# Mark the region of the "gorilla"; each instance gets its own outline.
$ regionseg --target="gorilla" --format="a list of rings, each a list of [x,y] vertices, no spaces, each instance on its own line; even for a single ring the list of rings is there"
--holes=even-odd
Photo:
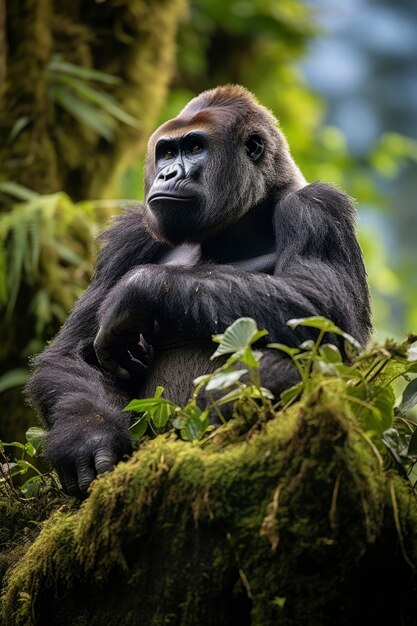
[[[156,384],[164,386],[166,398],[183,404],[190,395],[194,378],[217,367],[209,358],[214,350],[211,334],[223,332],[236,318],[247,315],[269,331],[269,340],[293,346],[318,335],[315,329],[303,327],[292,329],[285,324],[290,318],[324,315],[365,345],[371,333],[369,295],[362,256],[355,234],[355,211],[349,198],[331,185],[319,182],[308,184],[290,154],[287,143],[272,114],[241,86],[223,86],[202,93],[188,104],[177,117],[163,124],[149,139],[145,171],[145,202],[128,206],[104,235],[93,280],[53,342],[35,360],[35,369],[26,392],[48,429],[46,454],[57,469],[64,488],[70,495],[83,496],[96,475],[111,469],[115,463],[132,450],[128,433],[129,416],[121,410],[132,398],[153,396]],[[276,396],[298,380],[290,359],[275,350],[268,350],[264,339],[260,379]],[[339,337],[329,336],[329,340],[344,351]]]

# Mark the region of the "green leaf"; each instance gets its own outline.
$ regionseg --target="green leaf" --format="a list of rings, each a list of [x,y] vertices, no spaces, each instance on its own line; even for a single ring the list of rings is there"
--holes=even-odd
[[[191,404],[186,406],[183,412],[188,416],[188,418],[185,424],[181,429],[180,433],[182,438],[186,440],[192,441],[200,437],[207,430],[208,424],[208,412],[206,411],[202,412],[197,405]]]
[[[56,102],[71,115],[80,122],[92,128],[96,133],[104,138],[109,142],[114,141],[114,133],[115,123],[113,119],[95,107],[87,103],[79,97],[74,95],[68,88],[55,86],[51,89],[51,93]]]
[[[247,347],[242,355],[239,360],[247,366],[247,367],[256,369],[259,368],[259,362],[263,356],[261,351],[255,350],[254,351],[251,347]]]
[[[0,377],[0,393],[13,388],[20,386],[25,385],[28,379],[30,373],[29,370],[21,368],[17,368],[7,372]]]
[[[280,400],[284,405],[291,401],[295,400],[299,396],[300,396],[304,388],[304,383],[300,382],[295,385],[283,391],[280,396]]]
[[[158,385],[156,388],[154,395],[154,398],[158,398],[157,399],[161,398],[163,393],[164,389],[163,387]]]
[[[120,83],[121,79],[118,77],[95,69],[77,65],[67,62],[55,57],[50,62],[48,65],[48,71],[65,74],[83,79],[114,85]]]
[[[250,389],[250,397],[255,398],[261,398],[262,396],[271,400],[275,399],[274,398],[272,392],[268,389],[264,387],[257,388],[248,386],[245,391]]]
[[[24,202],[32,200],[39,197],[38,193],[27,188],[17,183],[10,181],[0,182],[0,191],[9,195],[17,200]]]
[[[315,316],[311,317],[290,319],[286,324],[293,329],[299,326],[312,327],[329,333],[333,333],[342,336],[353,346],[358,350],[362,349],[358,341],[353,337],[339,328],[330,320],[321,316]]]
[[[186,405],[183,410],[182,412],[188,417],[194,418],[199,417],[203,414],[203,412],[199,407],[199,406],[194,403],[189,403],[191,404]]]
[[[380,411],[382,415],[383,421],[382,426],[384,430],[391,427],[393,422],[394,413],[395,395],[391,387],[384,387],[373,385],[373,389],[377,394],[374,400],[376,406]]]
[[[21,493],[23,494],[25,498],[29,498],[33,496],[39,487],[41,483],[42,477],[37,475],[30,478],[23,484],[20,488]]]
[[[301,349],[297,348],[292,348],[284,344],[278,343],[271,343],[266,345],[268,346],[266,347],[276,349],[285,353],[291,357],[293,357],[299,353]]]
[[[10,475],[13,476],[23,474],[32,469],[33,467],[29,462],[24,459],[18,459],[10,471]]]
[[[410,439],[408,449],[408,454],[411,455],[417,455],[417,427],[416,427]]]
[[[30,122],[30,117],[26,116],[21,116],[23,117],[18,118],[14,124],[9,135],[8,142],[9,143],[13,143],[14,140]]]
[[[313,372],[322,374],[326,376],[338,376],[338,370],[335,364],[326,362],[320,359],[315,359],[313,365]]]
[[[28,471],[28,468],[23,468],[16,463],[14,464],[9,464],[9,475],[12,477],[24,474]]]
[[[26,431],[25,436],[28,443],[32,445],[35,450],[35,455],[43,451],[45,445],[45,441],[46,431],[39,427],[31,427]]]
[[[410,470],[409,469],[408,475],[408,479],[414,489],[417,483],[417,462],[415,462]]]
[[[294,318],[288,321],[287,320],[287,325],[293,329],[299,326],[312,327],[322,330],[329,331],[329,329],[333,329],[333,327],[339,331],[341,330],[332,323],[331,320],[321,316],[311,316],[313,317],[299,318]]]
[[[404,437],[400,434],[396,428],[390,428],[382,433],[382,440],[385,445],[391,453],[397,463],[402,464],[406,458],[408,445]]]
[[[417,377],[408,384],[403,393],[403,394],[400,406],[400,410],[405,413],[415,406],[417,403]]]
[[[147,429],[148,425],[147,414],[143,414],[138,420],[131,425],[128,430],[131,436],[135,439],[140,439],[145,433]]]
[[[193,380],[193,384],[196,386],[201,383],[209,381],[212,378],[213,374],[206,374],[198,377]]]
[[[36,454],[36,450],[34,446],[29,442],[25,444],[25,451],[30,457],[34,457]]]
[[[299,350],[308,351],[312,351],[315,345],[315,343],[312,339],[308,339],[301,343],[299,347],[301,349]]]
[[[236,401],[244,396],[249,387],[242,388],[244,389],[239,388],[231,391],[224,396],[215,402],[217,406],[221,406],[230,402]]]
[[[362,379],[363,377],[361,371],[355,368],[346,365],[342,363],[336,363],[335,366],[336,369],[338,374],[341,378],[349,378],[347,379],[355,378]]]
[[[74,266],[87,269],[89,268],[89,263],[79,255],[71,248],[60,241],[56,240],[49,241],[49,246],[56,251],[59,257],[63,260]]]
[[[220,344],[216,351],[210,358],[213,359],[225,354],[231,354],[238,353],[243,354],[246,348],[263,336],[267,334],[267,331],[258,331],[255,320],[248,318],[239,318],[230,326],[226,330],[223,334],[213,336],[213,341],[214,341]]]
[[[359,399],[359,404],[353,400],[351,404],[353,411],[358,418],[364,430],[368,432],[374,432],[380,434],[391,427],[393,419],[393,409],[395,401],[394,393],[390,387],[382,387],[378,385],[372,385],[365,383],[346,389],[349,397]]]
[[[323,344],[319,349],[319,353],[323,361],[327,363],[342,363],[343,360],[340,352],[338,348],[331,344]]]
[[[16,441],[12,442],[5,442],[1,441],[1,445],[4,447],[16,447],[24,451],[25,451],[25,444]]]
[[[87,84],[87,83],[76,78],[62,77],[60,81],[63,84],[71,90],[75,91],[81,99],[91,103],[96,106],[98,110],[104,111],[119,121],[135,128],[139,128],[140,126],[139,121],[119,107],[115,101],[110,95]]]
[[[153,408],[148,411],[156,428],[161,428],[165,427],[169,420],[175,413],[175,405],[166,400],[161,399],[160,403]]]
[[[168,403],[172,405],[175,409],[176,405],[175,404],[163,398],[158,398],[154,397],[154,398],[139,399],[135,399],[130,402],[123,410],[124,411],[144,412],[149,411],[161,404]]]
[[[139,413],[147,413],[146,420],[152,419],[153,422],[156,428],[161,428],[165,426],[171,416],[175,413],[177,406],[170,401],[162,397],[164,389],[162,386],[157,386],[153,398],[137,399],[132,400],[123,410],[126,411],[131,411]],[[143,424],[141,419],[138,419],[129,429],[135,437],[139,437],[143,435],[147,427]]]
[[[229,387],[240,379],[247,371],[246,369],[242,369],[238,370],[234,369],[229,369],[218,372],[219,373],[212,376],[207,385],[206,388],[207,391],[216,390],[221,390],[225,389]]]
[[[183,415],[181,415],[176,417],[175,417],[172,423],[174,428],[180,430],[184,428],[187,422],[187,417]]]

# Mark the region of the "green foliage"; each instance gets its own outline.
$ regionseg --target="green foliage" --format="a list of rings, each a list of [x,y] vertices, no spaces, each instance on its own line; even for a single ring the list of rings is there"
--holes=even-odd
[[[47,195],[41,195],[11,182],[2,182],[0,186],[0,196],[15,203],[10,211],[0,215],[0,307],[3,311],[2,332],[6,333],[16,322],[14,315],[20,297],[25,298],[25,309],[34,320],[34,335],[28,338],[29,342],[25,351],[31,353],[42,348],[45,338],[64,321],[74,301],[83,292],[90,278],[92,257],[95,250],[95,239],[99,229],[99,224],[106,215],[105,205],[91,202],[74,203],[63,192]],[[0,389],[10,388],[12,382],[23,378],[23,370],[20,368],[6,374],[7,378],[0,379]],[[3,350],[7,349],[7,340],[3,345]],[[26,300],[30,289],[30,301]]]
[[[115,131],[118,123],[123,123],[135,128],[139,128],[139,123],[134,117],[124,111],[110,94],[98,88],[95,83],[101,83],[105,85],[116,85],[121,82],[120,78],[98,70],[72,64],[63,60],[59,57],[53,57],[48,66],[48,73],[49,91],[51,98],[77,120],[90,127],[99,135],[109,141],[113,141],[115,137]]]
[[[26,433],[26,443],[16,442],[7,443],[0,441],[0,486],[13,497],[18,498],[29,498],[33,496],[41,489],[50,486],[51,473],[41,471],[26,458],[29,457],[36,457],[43,453],[44,443],[45,431],[38,427],[31,427]],[[10,461],[6,452],[8,448],[14,449],[14,459]],[[59,490],[57,483],[55,483],[55,488]],[[21,456],[17,458],[19,452]]]
[[[413,483],[417,480],[417,423],[406,414],[417,404],[417,377],[410,381],[401,396],[396,395],[395,382],[399,379],[409,379],[409,375],[417,372],[417,354],[412,346],[417,337],[411,336],[401,344],[388,340],[383,347],[375,347],[363,352],[355,339],[324,317],[311,317],[287,321],[291,328],[302,326],[318,329],[317,341],[308,340],[295,349],[279,343],[269,343],[268,347],[284,353],[292,360],[300,376],[300,382],[283,392],[279,401],[273,404],[273,395],[262,386],[259,376],[259,363],[263,354],[252,346],[268,332],[257,330],[255,321],[249,318],[239,318],[223,334],[212,337],[219,346],[211,359],[229,355],[226,361],[212,373],[195,379],[195,389],[189,403],[182,408],[162,397],[163,389],[159,386],[153,398],[132,401],[124,410],[141,414],[129,429],[135,442],[143,437],[149,428],[155,434],[169,430],[177,430],[184,440],[199,439],[212,430],[209,418],[214,415],[223,422],[222,406],[236,401],[252,404],[262,418],[270,418],[311,394],[314,390],[337,379],[343,382],[344,395],[362,432],[376,444],[376,452],[388,449],[394,461],[402,465]],[[350,355],[349,364],[345,363],[339,350],[335,345],[322,342],[333,335],[340,336],[345,339],[345,352]],[[203,410],[198,404],[198,397],[203,389],[216,395]],[[241,380],[243,376],[247,376],[247,383]]]
[[[162,397],[163,388],[158,386],[154,398],[131,401],[124,410],[141,413],[141,417],[132,424],[130,432],[134,440],[140,439],[146,432],[148,427],[155,433],[164,430],[170,421],[172,428],[179,430],[181,437],[186,440],[197,440],[205,433],[213,429],[209,422],[210,412],[215,413],[224,424],[225,420],[221,412],[221,406],[238,400],[249,401],[261,400],[265,411],[272,412],[272,394],[261,386],[258,370],[261,353],[250,346],[268,333],[257,329],[255,321],[249,318],[239,318],[223,333],[212,338],[219,346],[211,358],[213,359],[226,355],[230,355],[226,361],[211,374],[201,376],[194,380],[195,390],[189,403],[184,407],[180,407]],[[221,394],[201,410],[197,403],[198,395],[204,389],[210,393],[228,391],[225,395]],[[245,374],[249,374],[249,384],[241,383],[240,378]],[[246,368],[236,369],[236,364],[243,364]]]
[[[381,623],[389,601],[390,615],[404,614],[403,626],[415,623],[416,603],[411,569],[417,561],[415,534],[417,511],[415,497],[405,480],[394,469],[383,467],[374,444],[359,428],[343,395],[343,380],[325,377],[309,396],[269,420],[258,421],[259,410],[250,414],[240,407],[234,419],[206,437],[191,444],[171,434],[146,440],[128,461],[94,481],[88,499],[79,507],[57,504],[55,513],[29,537],[20,531],[21,552],[11,558],[7,555],[0,621],[12,625],[48,622],[48,616],[59,616],[60,624],[130,624],[157,625],[168,623],[205,626],[241,622],[258,626],[322,624],[350,625],[361,622],[365,610],[371,623]],[[389,563],[392,576],[388,577],[381,563]],[[404,579],[412,584],[404,594]],[[366,580],[366,586],[355,583]]]

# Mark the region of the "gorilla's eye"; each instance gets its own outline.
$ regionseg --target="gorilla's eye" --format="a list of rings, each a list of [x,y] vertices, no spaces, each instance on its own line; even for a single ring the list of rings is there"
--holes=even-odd
[[[164,150],[162,157],[166,159],[173,158],[174,154],[172,150],[168,149]]]
[[[250,135],[245,143],[245,148],[246,152],[249,157],[253,162],[257,162],[263,154],[265,146],[263,141],[261,137],[255,134]]]
[[[195,143],[191,146],[190,152],[194,154],[201,152],[202,148],[201,144]]]

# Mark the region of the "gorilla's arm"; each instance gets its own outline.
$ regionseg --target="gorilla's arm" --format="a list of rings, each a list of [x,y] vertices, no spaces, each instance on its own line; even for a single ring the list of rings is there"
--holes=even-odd
[[[168,266],[145,266],[133,270],[115,286],[103,304],[100,316],[100,329],[95,341],[96,354],[102,365],[117,375],[126,375],[113,355],[122,333],[131,330],[146,332],[150,330],[155,319],[163,332],[196,337],[208,337],[215,333],[221,332],[239,316],[254,317],[259,327],[269,329],[271,340],[296,345],[302,340],[315,336],[316,330],[305,328],[291,329],[285,324],[290,318],[323,315],[354,336],[364,345],[368,341],[371,325],[366,277],[361,253],[356,239],[354,227],[354,211],[348,197],[329,185],[316,182],[288,195],[276,206],[275,223],[277,258],[274,275],[244,272],[228,266],[207,265],[192,267]]]
[[[98,329],[97,315],[99,307],[111,289],[127,271],[139,263],[157,262],[167,250],[166,246],[151,239],[142,225],[140,207],[121,215],[116,224],[102,236],[107,242],[99,257],[95,279],[77,303],[70,316],[53,342],[34,361],[36,369],[27,386],[27,395],[49,430],[47,437],[47,456],[58,469],[64,488],[74,496],[85,490],[97,474],[112,468],[114,462],[130,451],[130,441],[127,433],[128,417],[120,410],[127,404],[127,396],[109,374],[100,370],[93,347],[93,341]]]

